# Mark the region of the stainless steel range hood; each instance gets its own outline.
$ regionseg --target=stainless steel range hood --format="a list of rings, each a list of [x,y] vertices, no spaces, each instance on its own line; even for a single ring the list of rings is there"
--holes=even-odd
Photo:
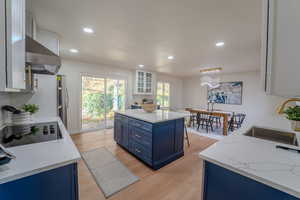
[[[55,75],[59,70],[61,65],[61,61],[60,57],[30,37],[26,35],[26,64],[30,65],[32,73],[41,74],[48,74]]]

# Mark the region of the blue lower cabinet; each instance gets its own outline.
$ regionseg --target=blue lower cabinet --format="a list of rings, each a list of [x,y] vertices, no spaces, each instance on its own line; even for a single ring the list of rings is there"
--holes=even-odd
[[[0,184],[0,199],[3,200],[78,200],[78,186],[77,163],[43,172],[3,184]]]
[[[173,120],[164,122],[156,123],[150,123],[143,121],[139,120],[116,113],[115,115],[115,119],[114,138],[117,143],[152,168],[156,170],[173,161],[184,155],[183,147],[184,133],[184,119]]]
[[[207,161],[205,161],[205,165],[204,186],[203,200],[257,200],[295,200],[299,199],[283,192],[273,188],[249,178],[236,173],[214,164]]]

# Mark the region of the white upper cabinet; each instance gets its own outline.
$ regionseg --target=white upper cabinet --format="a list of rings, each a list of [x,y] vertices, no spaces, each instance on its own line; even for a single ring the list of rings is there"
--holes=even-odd
[[[6,30],[5,25],[6,21],[5,12],[5,0],[0,0],[0,91],[3,91],[6,86],[6,41]]]
[[[272,95],[291,97],[300,96],[300,87],[299,83],[300,71],[300,13],[300,0],[264,0],[263,37],[262,46],[263,50],[262,59],[263,73],[265,80],[265,88],[266,92]]]
[[[57,55],[59,55],[60,47],[60,42],[58,34],[55,33],[41,28],[37,27],[36,36],[36,40],[44,46],[50,50]]]
[[[25,34],[26,30],[25,25],[25,0],[0,0],[1,6],[0,4],[1,15],[5,12],[5,16],[0,18],[1,22],[0,21],[1,29],[0,27],[1,37],[1,44],[6,44],[1,46],[0,54],[1,60],[1,71],[0,75],[2,80],[0,87],[0,91],[12,91],[16,89],[25,89],[26,85],[25,74]],[[7,37],[3,37],[4,34]]]
[[[153,95],[153,89],[154,75],[153,73],[139,70],[137,70],[136,73],[135,90],[135,94],[144,95]]]

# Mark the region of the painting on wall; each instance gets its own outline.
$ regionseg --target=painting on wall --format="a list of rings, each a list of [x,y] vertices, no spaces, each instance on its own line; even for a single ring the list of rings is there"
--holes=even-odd
[[[219,87],[215,88],[208,88],[208,94],[207,96],[209,101],[220,104],[226,104],[241,105],[242,103],[242,96],[243,86],[243,82],[221,82]]]

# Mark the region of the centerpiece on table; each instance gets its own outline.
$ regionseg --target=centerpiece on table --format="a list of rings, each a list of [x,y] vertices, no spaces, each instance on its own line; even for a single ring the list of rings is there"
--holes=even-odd
[[[290,107],[285,110],[284,113],[285,114],[287,119],[291,121],[291,125],[293,130],[298,131],[300,131],[300,106],[293,106],[295,107]]]

